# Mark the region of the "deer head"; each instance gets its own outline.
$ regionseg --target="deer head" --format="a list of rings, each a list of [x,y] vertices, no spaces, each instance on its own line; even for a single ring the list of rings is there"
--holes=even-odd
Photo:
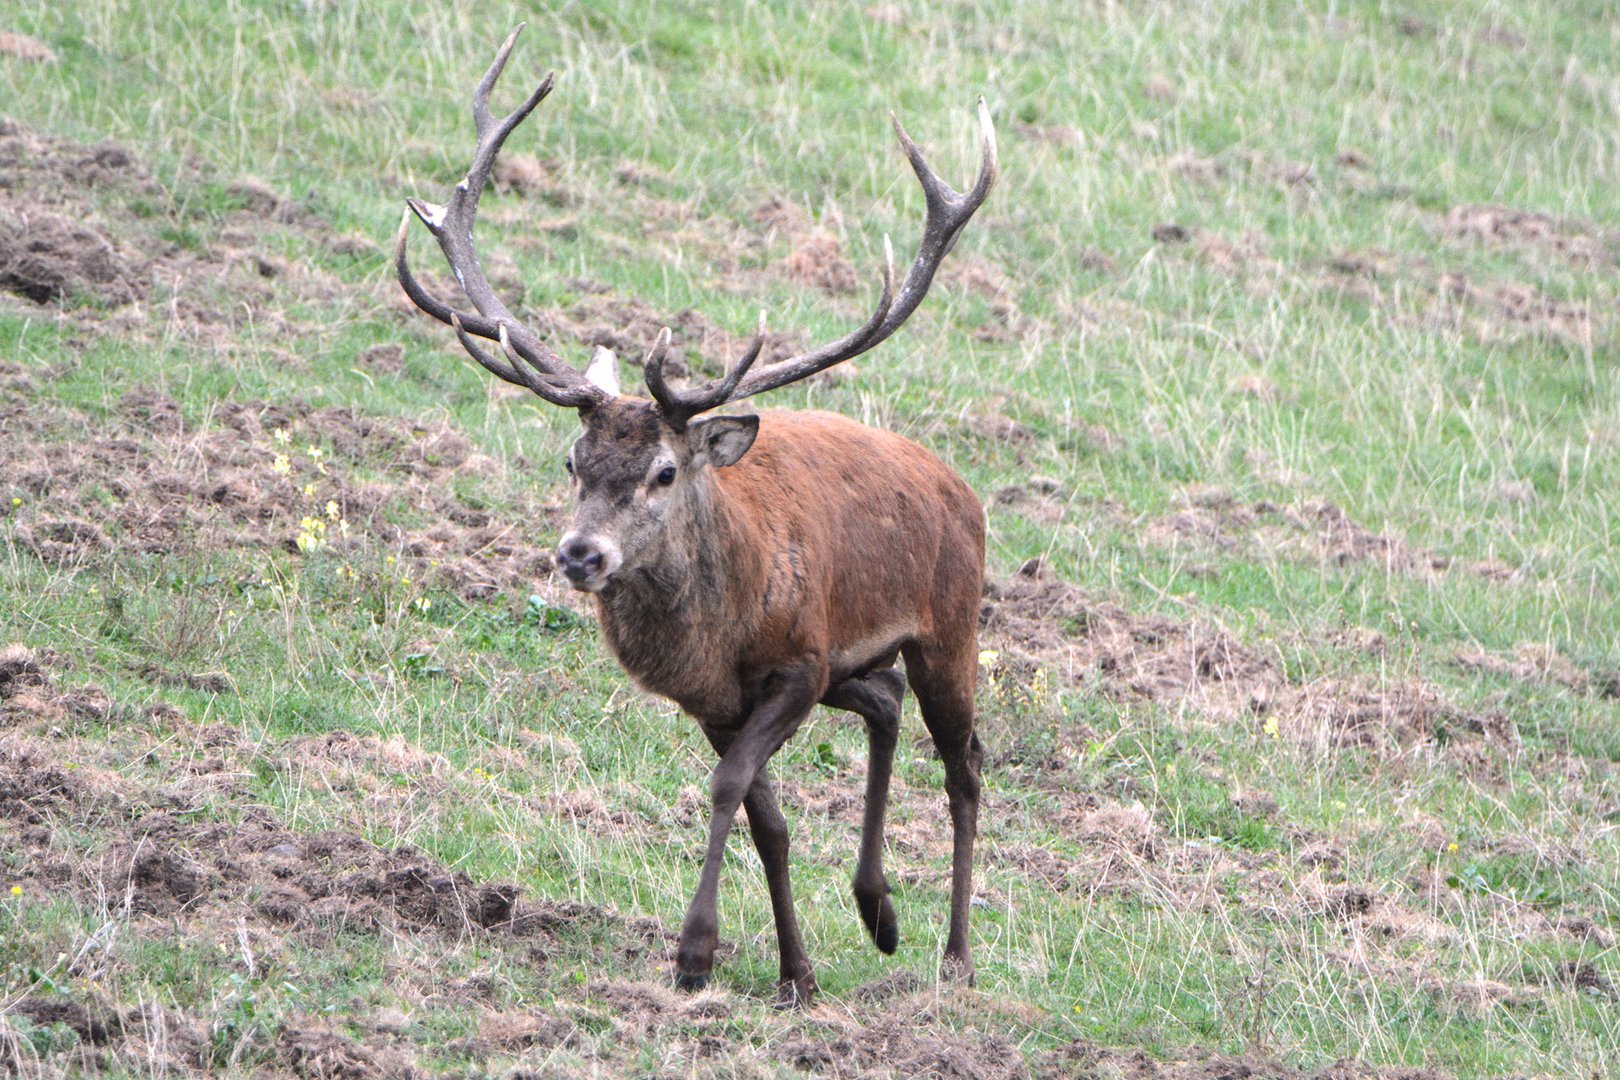
[[[507,38],[473,94],[476,148],[469,169],[442,206],[412,199],[396,238],[395,263],[401,285],[417,307],[453,327],[462,345],[478,363],[503,380],[525,387],[551,404],[577,409],[584,429],[567,456],[578,502],[575,520],[560,544],[556,563],[575,588],[599,593],[625,572],[665,558],[701,531],[715,506],[712,471],[735,464],[751,447],[760,420],[753,415],[702,416],[720,407],[802,379],[873,348],[893,334],[922,302],[943,259],[988,193],[997,175],[996,143],[988,109],[980,98],[981,163],[974,185],[964,195],[940,180],[896,118],[892,126],[926,196],[926,221],[917,254],[896,289],[892,246],[886,236],[879,298],[871,316],[852,333],[804,353],[756,367],[764,342],[764,313],[754,338],[726,374],[697,387],[675,388],[664,373],[671,332],[664,328],[642,364],[650,399],[621,396],[611,354],[602,349],[585,373],[565,363],[537,334],[518,321],[491,288],[481,268],[472,235],[479,201],[504,141],[553,88],[550,73],[519,107],[497,120],[490,111],[489,96],[523,27],[521,23]],[[406,255],[411,213],[432,233],[477,312],[459,311],[428,293],[411,273]],[[499,356],[482,342],[499,343]]]

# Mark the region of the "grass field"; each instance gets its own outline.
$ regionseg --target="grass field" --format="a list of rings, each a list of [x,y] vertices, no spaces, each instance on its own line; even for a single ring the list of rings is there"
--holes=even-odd
[[[373,5],[10,1],[0,13],[0,1061],[25,1075],[578,1076],[1608,1076],[1620,1071],[1620,353],[1620,24],[1599,3],[1087,4]],[[601,343],[634,360],[665,324],[690,368],[714,372],[737,353],[761,306],[792,349],[835,337],[869,311],[885,233],[909,253],[923,206],[886,124],[892,108],[953,184],[971,176],[977,94],[997,118],[1003,178],[907,328],[834,378],[772,394],[771,406],[829,408],[919,439],[959,470],[986,502],[991,543],[980,707],[987,759],[971,992],[937,981],[950,862],[941,771],[908,701],[887,852],[903,939],[894,959],[871,949],[850,899],[866,741],[853,717],[819,712],[772,766],[794,833],[794,884],[824,996],[807,1012],[772,1009],[776,946],[753,847],[734,836],[721,896],[723,953],[714,987],[694,997],[669,990],[672,938],[697,875],[711,756],[693,722],[632,688],[545,557],[569,512],[562,460],[575,420],[489,378],[400,296],[386,253],[406,195],[441,198],[471,153],[470,88],[504,34],[527,19],[501,100],[555,67],[559,86],[510,145],[479,234],[492,280],[575,362]],[[419,232],[415,263],[446,287]]]

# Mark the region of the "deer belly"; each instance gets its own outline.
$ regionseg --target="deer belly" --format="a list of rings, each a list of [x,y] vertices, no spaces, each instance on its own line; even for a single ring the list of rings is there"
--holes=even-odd
[[[889,624],[861,636],[853,642],[841,643],[829,656],[829,672],[833,682],[868,669],[878,662],[892,655],[903,643],[916,635],[918,628],[915,621],[908,621]]]

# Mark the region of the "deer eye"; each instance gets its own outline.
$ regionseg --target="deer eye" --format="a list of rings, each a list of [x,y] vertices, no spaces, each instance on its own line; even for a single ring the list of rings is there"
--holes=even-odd
[[[572,476],[574,473],[574,466],[571,457],[565,457],[565,461],[564,463],[566,472]]]
[[[657,484],[664,486],[671,485],[674,481],[676,474],[676,468],[673,466],[666,466],[657,476]]]

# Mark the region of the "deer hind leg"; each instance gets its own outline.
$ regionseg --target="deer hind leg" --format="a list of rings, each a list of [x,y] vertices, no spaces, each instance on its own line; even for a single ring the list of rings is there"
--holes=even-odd
[[[975,731],[974,692],[977,675],[977,657],[974,639],[968,635],[962,644],[951,647],[915,643],[905,646],[907,677],[942,762],[953,830],[953,850],[950,924],[944,955],[944,973],[971,983],[973,975],[968,929],[972,889],[972,864],[981,787],[980,778],[983,750]]]
[[[905,682],[900,672],[890,667],[847,679],[833,686],[821,700],[823,705],[856,713],[866,722],[869,739],[869,759],[860,850],[852,887],[860,915],[876,946],[885,954],[893,954],[898,944],[898,923],[889,897],[890,887],[882,868],[884,819],[900,721]]]

